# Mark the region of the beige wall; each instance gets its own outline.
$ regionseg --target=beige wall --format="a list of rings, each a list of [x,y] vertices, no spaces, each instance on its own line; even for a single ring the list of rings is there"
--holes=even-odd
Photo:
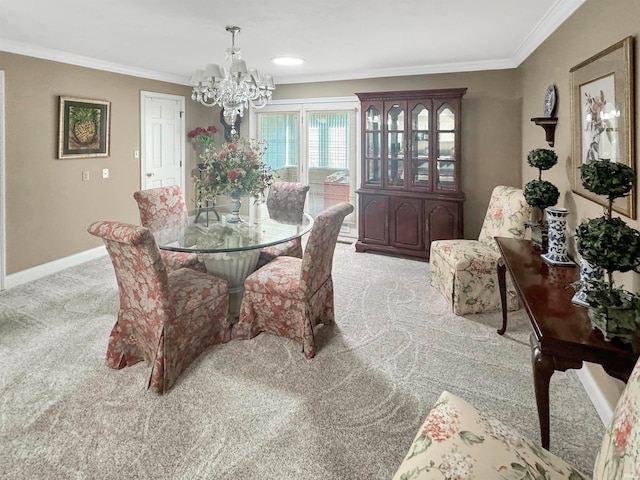
[[[529,118],[541,115],[544,93],[549,84],[556,84],[558,100],[557,107],[558,124],[554,148],[559,158],[559,164],[543,173],[543,178],[552,182],[560,189],[561,195],[558,205],[566,207],[570,212],[568,227],[571,233],[582,220],[602,215],[603,207],[572,192],[570,183],[571,155],[570,69],[585,60],[628,36],[635,36],[634,47],[638,52],[638,37],[640,33],[640,3],[636,0],[588,0],[519,67],[522,76],[523,106],[521,115],[522,131],[522,146],[521,157],[524,183],[536,177],[537,171],[526,164],[526,154],[533,148],[546,147],[543,129],[531,122]],[[628,288],[640,292],[640,278],[635,273],[618,278]],[[636,62],[634,73],[635,83],[635,98],[639,98],[640,83],[638,77],[640,62]],[[640,122],[636,113],[635,120],[636,128],[635,145],[639,145]],[[640,222],[624,217],[633,228],[640,229]]]
[[[430,75],[288,85],[278,85],[274,98],[282,99],[349,96],[361,92],[467,87],[467,92],[463,98],[462,119],[462,188],[466,195],[464,207],[464,233],[466,238],[477,238],[493,187],[500,184],[517,186],[521,185],[521,131],[519,119],[521,115],[520,80],[517,70],[491,71]]]
[[[588,0],[518,68],[522,75],[523,104],[521,117],[522,131],[522,149],[521,153],[523,176],[523,183],[533,179],[537,172],[526,164],[526,155],[532,148],[545,147],[543,128],[533,124],[529,118],[541,115],[544,92],[549,84],[555,84],[558,96],[556,141],[553,148],[559,156],[559,164],[543,174],[543,178],[554,183],[561,191],[559,205],[569,209],[568,228],[571,235],[582,220],[602,215],[602,207],[572,192],[570,183],[571,155],[570,69],[585,60],[628,36],[635,36],[634,47],[638,53],[638,37],[640,33],[640,3],[636,0]],[[610,404],[614,405],[623,385],[605,374],[599,366],[588,365],[587,371],[594,377],[602,390],[602,394]],[[629,274],[615,279],[631,290],[640,292],[640,280],[638,274]],[[635,83],[635,98],[640,100],[638,75],[640,62],[636,62],[634,73]],[[634,120],[636,126],[635,143],[637,148],[639,141],[640,124],[637,113]],[[640,229],[640,221],[624,218],[633,228]],[[571,240],[573,246],[573,234]]]
[[[6,116],[6,147],[7,275],[87,250],[100,245],[100,241],[86,233],[87,226],[97,219],[115,219],[137,224],[138,214],[131,194],[140,187],[140,161],[133,158],[133,151],[140,148],[140,90],[186,96],[186,131],[196,126],[213,124],[219,127],[219,110],[200,107],[191,101],[189,87],[0,52],[0,68],[5,72]],[[461,87],[468,87],[463,106],[463,189],[468,197],[465,206],[465,235],[470,238],[477,236],[492,187],[497,184],[520,185],[519,157],[521,150],[520,128],[517,121],[522,113],[517,70],[493,71],[277,86],[276,98],[308,98],[349,96],[356,92]],[[56,159],[58,127],[58,99],[60,95],[111,101],[111,127],[110,158]],[[187,173],[196,165],[194,151],[186,146]],[[188,204],[192,197],[192,183],[187,177],[186,194]],[[103,168],[110,168],[110,178],[103,181],[101,174]],[[84,170],[90,171],[90,181],[84,183],[81,178]],[[215,141],[223,139],[221,128]],[[240,130],[247,130],[245,121]]]
[[[133,158],[134,150],[140,150],[140,91],[147,91],[186,96],[186,131],[195,126],[213,124],[219,127],[218,110],[200,107],[190,100],[190,88],[183,86],[0,52],[0,70],[5,71],[6,125],[6,272],[10,274],[99,246],[103,243],[86,232],[87,225],[96,220],[111,219],[139,223],[138,211],[131,194],[140,188],[140,160]],[[110,157],[57,160],[58,122],[58,99],[60,95],[111,101],[111,130]],[[194,150],[187,145],[187,190],[193,187],[188,175],[195,162]],[[102,168],[110,168],[110,179],[102,180]],[[82,182],[82,171],[90,171],[90,180]]]
[[[87,225],[97,219],[110,218],[137,223],[137,211],[131,195],[140,185],[140,162],[133,158],[133,151],[140,148],[139,91],[144,90],[186,96],[186,130],[199,125],[214,124],[219,127],[218,110],[201,107],[191,101],[189,87],[0,52],[0,68],[5,72],[6,94],[6,158],[7,274],[13,273],[98,246],[100,242],[86,234]],[[286,85],[278,85],[275,99],[308,98],[351,96],[356,92],[464,87],[468,89],[463,101],[462,135],[463,189],[467,196],[465,204],[465,236],[472,239],[478,234],[491,189],[497,184],[522,185],[536,174],[526,163],[526,153],[533,148],[546,146],[543,130],[529,120],[541,114],[544,91],[550,83],[558,88],[558,124],[555,148],[561,163],[545,174],[545,178],[555,183],[562,192],[560,204],[570,209],[570,229],[582,219],[599,214],[600,208],[591,202],[571,193],[567,168],[570,151],[569,68],[628,35],[638,35],[640,28],[634,20],[640,12],[640,5],[632,0],[589,0],[517,69]],[[111,154],[109,158],[56,160],[59,95],[68,95],[112,101],[111,136]],[[186,146],[188,173],[195,163],[194,151]],[[112,178],[102,181],[101,169],[110,168]],[[91,181],[81,182],[82,170],[90,170]],[[187,202],[191,201],[192,183],[187,179]],[[633,287],[640,289],[635,276],[627,276]],[[598,32],[588,36],[583,32]],[[222,140],[221,130],[216,140]]]

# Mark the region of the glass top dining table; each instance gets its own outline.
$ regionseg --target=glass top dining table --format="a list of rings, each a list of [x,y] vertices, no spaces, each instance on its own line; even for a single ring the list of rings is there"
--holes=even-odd
[[[163,250],[196,253],[206,266],[207,272],[227,280],[230,297],[229,319],[233,322],[237,321],[244,287],[244,281],[256,268],[262,248],[287,242],[300,237],[309,232],[313,225],[313,219],[307,212],[300,218],[277,219],[270,216],[265,203],[251,207],[250,215],[240,215],[241,222],[232,223],[234,217],[231,213],[230,206],[220,205],[189,211],[186,222],[154,233],[158,247]]]
[[[230,214],[227,206],[221,206],[211,207],[189,211],[187,222],[182,225],[170,227],[163,231],[156,232],[154,236],[160,249],[182,252],[189,252],[201,254],[240,252],[263,248],[287,242],[308,233],[313,225],[313,218],[308,214],[304,213],[301,219],[291,220],[272,219],[264,205],[257,206],[254,215],[241,216],[242,221],[235,223],[230,223]]]

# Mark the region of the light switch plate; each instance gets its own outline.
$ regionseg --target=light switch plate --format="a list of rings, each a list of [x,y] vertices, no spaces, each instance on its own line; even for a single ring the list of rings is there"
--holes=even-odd
[[[104,180],[105,179],[109,178],[109,170],[108,168],[104,168],[102,172],[102,176]]]

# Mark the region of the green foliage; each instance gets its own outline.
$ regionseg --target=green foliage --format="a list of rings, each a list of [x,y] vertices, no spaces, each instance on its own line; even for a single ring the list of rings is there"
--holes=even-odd
[[[630,167],[621,163],[612,162],[608,160],[596,160],[580,166],[580,173],[583,186],[589,191],[596,194],[605,196],[611,201],[617,198],[627,195],[631,190],[634,184],[636,176],[634,170]]]
[[[586,301],[591,307],[600,308],[615,307],[619,309],[636,309],[640,308],[640,297],[620,287],[609,287],[606,281],[600,280],[592,279],[583,281],[576,282],[576,287],[582,287],[586,295]]]
[[[523,193],[528,205],[542,209],[555,205],[557,203],[560,193],[556,186],[550,182],[543,180],[532,180],[525,185]]]
[[[558,158],[556,153],[552,150],[541,148],[536,149],[532,150],[528,153],[527,159],[529,165],[540,170],[547,170],[557,164]]]
[[[621,218],[613,218],[599,217],[587,221],[578,226],[576,230],[577,247],[580,254],[588,263],[602,268],[609,273],[616,271],[626,272],[632,270],[638,272],[640,265],[640,232],[630,227]]]
[[[100,110],[96,108],[91,107],[87,107],[69,106],[69,121],[71,125],[87,122],[97,123],[99,116]]]

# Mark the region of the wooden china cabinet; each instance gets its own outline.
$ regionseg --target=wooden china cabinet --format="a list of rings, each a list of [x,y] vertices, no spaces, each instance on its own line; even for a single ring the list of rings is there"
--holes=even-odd
[[[362,175],[360,187],[357,191],[359,202],[359,237],[355,247],[358,252],[370,250],[428,258],[431,241],[442,239],[463,238],[463,205],[465,196],[461,189],[461,102],[467,88],[451,89],[364,93],[356,93],[361,103],[361,123]]]

